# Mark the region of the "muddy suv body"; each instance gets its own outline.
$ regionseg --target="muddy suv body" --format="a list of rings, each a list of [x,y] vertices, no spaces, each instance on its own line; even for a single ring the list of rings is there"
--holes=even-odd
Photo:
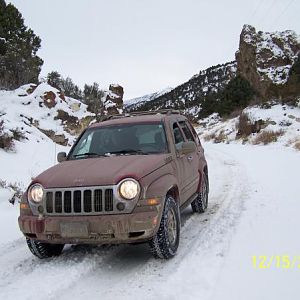
[[[68,154],[58,153],[60,163],[42,173],[33,180],[23,197],[20,206],[19,226],[26,238],[28,246],[32,253],[41,258],[60,254],[65,244],[110,244],[148,242],[155,257],[169,258],[175,255],[179,243],[180,231],[180,210],[191,204],[194,211],[199,213],[204,212],[207,206],[208,186],[208,170],[202,146],[196,132],[185,116],[173,111],[148,114],[130,114],[112,118],[92,125],[83,132]]]

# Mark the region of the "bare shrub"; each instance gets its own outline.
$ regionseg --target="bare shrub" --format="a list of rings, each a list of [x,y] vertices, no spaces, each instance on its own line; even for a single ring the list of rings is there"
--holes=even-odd
[[[298,143],[297,141],[294,145],[294,148],[299,151],[300,151],[300,140]]]
[[[8,183],[4,180],[0,179],[0,188],[3,188],[12,190],[14,193],[10,199],[8,199],[9,202],[13,204],[14,204],[16,200],[20,200],[24,192],[23,190],[23,186],[19,183]]]
[[[253,131],[254,122],[253,124],[253,122],[247,113],[241,113],[239,117],[238,123],[237,123],[236,127],[237,131],[236,138],[246,137],[250,135]]]
[[[212,134],[208,134],[203,136],[203,140],[206,142],[212,140],[214,140],[216,136],[216,134],[214,133],[210,133]]]
[[[252,143],[255,145],[259,144],[261,143],[265,145],[270,143],[275,142],[279,139],[277,138],[281,136],[284,134],[284,130],[272,131],[273,130],[266,131],[268,130],[261,132],[260,134],[256,136]]]
[[[225,135],[223,131],[220,131],[216,136],[215,134],[214,143],[221,143],[226,141],[227,140],[227,136]]]
[[[15,140],[20,141],[25,139],[26,138],[24,133],[18,128],[14,128],[16,129],[9,130],[12,132],[13,136],[12,138]]]
[[[14,147],[13,137],[9,136],[8,134],[4,132],[4,121],[2,120],[0,120],[0,148],[5,150],[6,151],[11,151],[15,148]]]

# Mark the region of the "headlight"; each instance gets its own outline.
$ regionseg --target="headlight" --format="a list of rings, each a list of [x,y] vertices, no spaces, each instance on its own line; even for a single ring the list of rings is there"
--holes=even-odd
[[[30,188],[28,194],[29,200],[33,201],[33,202],[37,203],[41,202],[43,198],[44,192],[43,186],[39,184],[35,184],[31,187]]]
[[[119,193],[121,197],[127,200],[131,200],[135,198],[139,194],[140,190],[140,188],[139,184],[136,180],[132,179],[126,179],[122,181],[119,186]]]

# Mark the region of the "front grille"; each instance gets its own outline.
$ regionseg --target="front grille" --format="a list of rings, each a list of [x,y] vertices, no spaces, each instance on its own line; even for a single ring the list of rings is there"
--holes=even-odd
[[[91,189],[75,189],[77,188],[69,190],[49,191],[46,192],[45,203],[45,209],[47,214],[66,214],[64,215],[73,214],[93,214],[110,213],[114,211],[114,194],[112,188],[105,188],[101,189],[97,188]]]

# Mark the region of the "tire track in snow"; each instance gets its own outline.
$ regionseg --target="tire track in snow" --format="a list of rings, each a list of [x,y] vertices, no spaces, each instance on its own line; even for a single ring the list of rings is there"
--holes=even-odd
[[[0,298],[18,298],[29,299],[38,294],[41,299],[57,298],[68,299],[72,297],[77,298],[100,295],[102,299],[120,299],[127,295],[134,297],[144,295],[143,299],[152,299],[157,296],[164,298],[161,294],[163,284],[171,286],[174,291],[168,290],[167,298],[178,291],[178,285],[175,279],[181,273],[187,275],[188,264],[193,263],[192,257],[202,256],[208,258],[210,252],[216,252],[211,263],[217,266],[221,261],[227,244],[226,239],[236,224],[242,209],[242,198],[245,191],[245,179],[240,166],[229,156],[214,149],[209,149],[208,157],[211,182],[211,191],[209,201],[209,207],[206,213],[202,215],[193,215],[191,209],[186,209],[182,215],[181,243],[175,258],[169,261],[156,260],[152,258],[147,246],[143,245],[134,246],[124,245],[107,248],[99,247],[74,247],[66,249],[61,257],[41,261],[31,256],[25,245],[19,248],[20,240],[9,246],[10,251],[9,255],[11,263],[6,268],[5,272],[0,278]],[[36,288],[28,289],[29,285],[36,285]],[[0,256],[0,264],[5,262],[1,260],[6,256]],[[216,272],[209,277],[214,278]],[[205,277],[205,284],[209,286]]]
[[[178,252],[175,258],[169,261],[164,261],[152,259],[145,255],[144,260],[138,260],[134,266],[129,268],[126,264],[128,261],[126,255],[122,255],[120,260],[124,262],[120,266],[120,261],[112,260],[109,266],[103,265],[85,278],[71,294],[69,290],[61,291],[57,292],[56,297],[66,299],[71,296],[75,297],[79,294],[83,297],[93,296],[101,292],[101,299],[111,299],[112,295],[116,299],[123,299],[126,294],[129,298],[141,296],[145,299],[152,299],[155,297],[165,298],[162,295],[162,289],[167,285],[172,286],[178,292],[178,283],[170,281],[170,277],[176,277],[181,272],[188,278],[190,273],[189,269],[193,262],[187,263],[190,256],[198,256],[205,255],[210,258],[210,267],[217,270],[211,273],[208,279],[204,277],[205,285],[209,287],[209,281],[216,278],[222,259],[225,254],[229,241],[230,235],[236,224],[243,209],[243,203],[242,199],[246,196],[247,186],[244,169],[228,155],[212,149],[208,156],[210,163],[210,169],[211,177],[220,178],[216,180],[212,180],[209,209],[205,214],[201,215],[192,214],[191,209],[187,209],[182,213],[183,226],[181,232],[181,240]],[[84,288],[89,282],[91,286],[98,287],[103,285],[104,289],[97,288],[85,290]],[[170,295],[166,295],[166,299],[170,296],[175,297],[179,293],[169,291]],[[215,173],[214,169],[221,171],[221,173]],[[213,252],[215,252],[212,257],[208,256]],[[203,296],[209,297],[208,293]],[[182,294],[186,294],[185,290]]]

